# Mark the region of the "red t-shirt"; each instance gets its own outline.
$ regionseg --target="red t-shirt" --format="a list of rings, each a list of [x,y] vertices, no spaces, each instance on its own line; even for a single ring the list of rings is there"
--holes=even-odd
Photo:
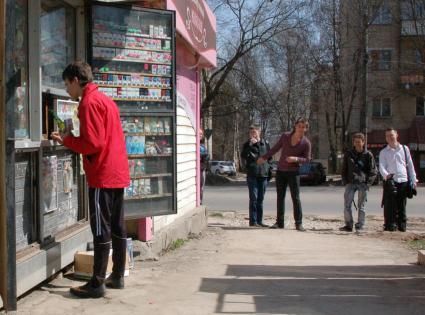
[[[98,91],[97,85],[89,82],[84,89],[81,101],[79,105],[80,137],[69,136],[65,137],[63,144],[72,150],[83,155],[83,164],[87,179],[90,188],[124,188],[129,186],[130,179],[127,154],[125,145],[125,141],[120,119],[119,110],[115,102],[102,93]]]

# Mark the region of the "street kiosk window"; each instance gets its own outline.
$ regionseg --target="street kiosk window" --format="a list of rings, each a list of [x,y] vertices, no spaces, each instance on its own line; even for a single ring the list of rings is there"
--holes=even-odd
[[[49,87],[63,90],[64,88],[62,77],[62,72],[66,65],[75,59],[75,44],[76,36],[75,9],[62,1],[43,0],[41,3],[41,53],[42,85]]]
[[[8,84],[12,83],[14,92],[13,98],[14,100],[14,114],[15,138],[20,139],[24,139],[29,137],[29,118],[28,95],[28,61],[27,57],[28,47],[28,4],[26,0],[17,0],[14,4],[14,19],[12,19],[14,25],[9,26],[14,29],[11,46],[12,46],[11,52],[12,72],[9,72],[7,80]]]

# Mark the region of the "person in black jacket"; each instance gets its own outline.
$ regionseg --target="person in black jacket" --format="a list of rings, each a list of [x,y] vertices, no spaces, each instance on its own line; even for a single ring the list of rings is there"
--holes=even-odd
[[[243,146],[241,155],[245,162],[247,173],[247,181],[249,192],[249,225],[259,227],[267,227],[267,225],[263,223],[263,201],[269,179],[270,181],[271,170],[268,161],[261,165],[257,165],[257,159],[265,154],[270,150],[270,146],[268,142],[261,138],[261,131],[259,127],[251,126],[249,129],[249,134],[250,138]]]
[[[377,175],[377,167],[372,153],[365,148],[365,136],[361,133],[357,133],[353,135],[353,148],[346,151],[343,162],[342,171],[342,180],[345,185],[344,202],[344,211],[345,225],[339,229],[342,231],[351,232],[353,229],[353,219],[351,206],[353,202],[356,191],[358,192],[358,201],[357,205],[358,215],[358,221],[355,225],[356,230],[362,230],[365,223],[365,205],[367,198],[367,193],[369,185],[372,185]]]
[[[199,145],[200,153],[200,203],[202,206],[203,200],[203,193],[206,177],[206,171],[208,167],[208,163],[210,158],[207,149],[205,145],[205,139],[203,129],[200,129],[199,133],[200,141],[200,147]]]

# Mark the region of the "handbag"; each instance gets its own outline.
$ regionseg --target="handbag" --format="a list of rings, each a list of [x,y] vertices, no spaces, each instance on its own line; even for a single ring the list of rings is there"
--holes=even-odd
[[[406,168],[408,180],[408,184],[405,191],[406,195],[407,198],[412,199],[415,194],[416,197],[417,193],[417,192],[414,186],[414,184],[410,177],[408,163],[408,161],[405,146],[403,145],[404,154],[405,156]]]

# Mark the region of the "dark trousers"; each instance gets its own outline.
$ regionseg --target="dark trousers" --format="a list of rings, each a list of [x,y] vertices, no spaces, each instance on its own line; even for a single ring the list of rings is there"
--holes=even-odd
[[[401,183],[394,183],[397,189],[396,193],[385,192],[384,203],[384,225],[385,229],[391,230],[395,230],[397,228],[401,230],[405,230],[406,228],[407,217],[406,214],[406,188],[409,182],[405,182]]]
[[[247,181],[249,192],[249,221],[250,225],[257,224],[262,224],[263,214],[263,202],[266,189],[268,182],[266,177],[247,177]]]
[[[105,279],[111,244],[112,242],[113,255],[112,253],[113,267],[113,276],[124,276],[127,244],[126,229],[124,219],[123,202],[124,188],[113,189],[103,188],[89,188],[89,202],[90,222],[91,230],[93,234],[94,252],[94,257],[93,276],[91,281],[94,286],[98,286],[102,284]]]
[[[200,175],[200,203],[202,206],[203,200],[203,192],[205,184],[206,176],[206,172],[205,168],[203,171],[201,168]]]
[[[296,225],[302,225],[302,210],[300,198],[300,177],[298,171],[277,171],[276,176],[277,203],[277,218],[276,222],[279,227],[284,227],[285,203],[285,199],[287,187],[289,186],[293,205],[293,210],[295,222]]]

